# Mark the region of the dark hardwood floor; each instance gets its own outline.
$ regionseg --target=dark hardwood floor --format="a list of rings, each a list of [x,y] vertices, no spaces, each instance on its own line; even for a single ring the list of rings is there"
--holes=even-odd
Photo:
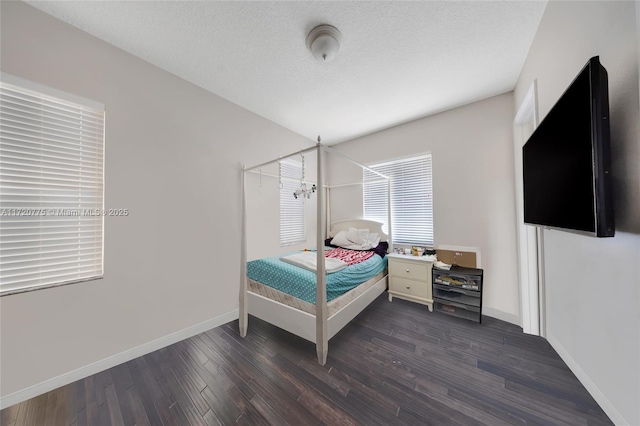
[[[319,366],[316,361],[314,345],[255,318],[250,318],[249,335],[244,339],[239,336],[236,321],[3,410],[0,419],[1,425],[202,425],[239,423],[247,425],[366,424],[504,425],[511,424],[603,425],[611,422],[547,342],[543,339],[522,334],[520,327],[486,317],[481,325],[440,314],[427,312],[426,307],[397,299],[389,304],[384,294],[330,341],[327,366]]]

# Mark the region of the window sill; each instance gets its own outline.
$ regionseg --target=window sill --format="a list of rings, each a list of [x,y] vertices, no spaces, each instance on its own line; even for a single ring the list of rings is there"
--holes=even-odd
[[[84,279],[80,280],[75,280],[58,283],[42,285],[38,285],[29,287],[12,289],[0,292],[0,297],[2,297],[35,291],[54,288],[91,281],[102,279],[104,278],[103,274],[102,276],[98,276]]]

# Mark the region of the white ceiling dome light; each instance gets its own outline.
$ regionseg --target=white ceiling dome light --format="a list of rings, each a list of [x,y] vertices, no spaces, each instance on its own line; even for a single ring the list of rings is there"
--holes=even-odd
[[[313,28],[308,35],[306,42],[307,46],[315,58],[323,62],[328,62],[334,59],[340,50],[341,34],[338,29],[330,25],[323,24]]]

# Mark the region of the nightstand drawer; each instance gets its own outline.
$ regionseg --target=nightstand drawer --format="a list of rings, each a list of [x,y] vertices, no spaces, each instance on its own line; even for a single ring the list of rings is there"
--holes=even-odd
[[[427,282],[429,278],[429,268],[427,264],[422,262],[418,263],[419,262],[402,261],[394,259],[389,262],[389,273],[391,276],[422,281]]]
[[[422,280],[422,282],[400,278],[393,276],[390,279],[389,290],[395,293],[400,293],[417,297],[425,299],[429,298],[429,291],[428,284]]]

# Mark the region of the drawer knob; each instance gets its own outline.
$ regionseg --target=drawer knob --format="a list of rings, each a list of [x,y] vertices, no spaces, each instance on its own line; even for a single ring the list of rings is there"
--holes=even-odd
[[[406,286],[407,289],[410,289],[410,286]]]
[[[406,269],[406,272],[408,273],[411,271],[408,269]]]

